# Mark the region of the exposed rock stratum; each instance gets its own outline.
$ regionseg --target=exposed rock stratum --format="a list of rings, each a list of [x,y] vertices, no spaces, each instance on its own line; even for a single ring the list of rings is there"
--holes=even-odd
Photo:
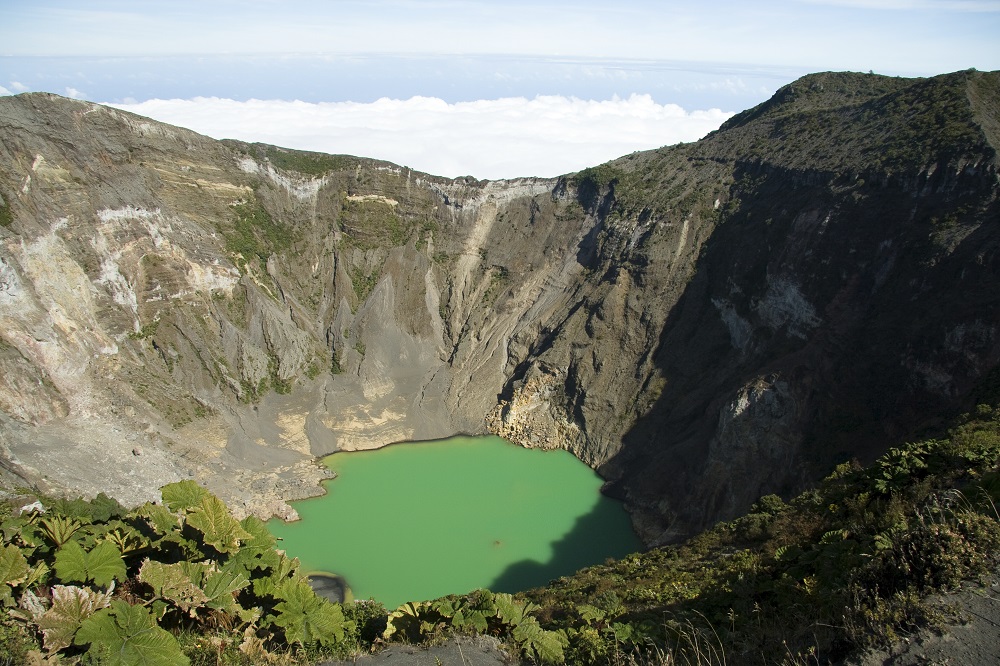
[[[320,492],[320,455],[459,433],[495,432],[525,446],[568,449],[607,478],[609,492],[623,498],[647,544],[676,540],[717,520],[737,515],[763,494],[797,492],[847,458],[867,459],[974,402],[979,387],[1000,377],[1000,213],[996,148],[1000,134],[1000,74],[969,71],[924,80],[833,73],[805,76],[699,142],[639,153],[564,178],[485,181],[439,178],[388,163],[213,139],[110,108],[40,93],[0,98],[0,459],[8,482],[85,495],[105,492],[129,504],[155,498],[161,485],[182,478],[197,478],[240,513],[292,516],[287,501]]]

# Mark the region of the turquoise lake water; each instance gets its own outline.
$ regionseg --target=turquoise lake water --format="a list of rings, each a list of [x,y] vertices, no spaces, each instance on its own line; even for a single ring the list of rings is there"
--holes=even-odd
[[[267,524],[289,555],[300,558],[304,572],[324,571],[343,576],[357,599],[375,598],[391,609],[402,603],[467,592],[482,587],[509,593],[539,585],[587,566],[642,549],[622,505],[600,494],[601,478],[568,452],[525,449],[490,435],[395,445],[373,451],[336,453],[323,460],[338,476],[326,484],[326,496],[293,503],[302,520],[291,524],[273,520]]]

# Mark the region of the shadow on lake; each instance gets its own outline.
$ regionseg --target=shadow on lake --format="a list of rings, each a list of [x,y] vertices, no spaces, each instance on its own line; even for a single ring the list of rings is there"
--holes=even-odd
[[[632,531],[629,520],[620,504],[603,496],[591,511],[578,519],[571,530],[552,544],[552,554],[547,562],[524,560],[511,564],[486,587],[495,592],[516,592],[545,585],[551,580],[566,576],[586,567],[604,563],[608,557],[618,559],[643,549],[643,545]]]

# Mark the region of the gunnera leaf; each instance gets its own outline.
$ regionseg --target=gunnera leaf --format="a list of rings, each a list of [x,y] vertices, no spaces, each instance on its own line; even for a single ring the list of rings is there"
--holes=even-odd
[[[91,589],[72,586],[55,585],[52,589],[52,605],[36,622],[44,637],[44,648],[50,652],[54,652],[71,645],[76,632],[84,621],[100,609],[108,607],[110,603],[111,593],[98,592]]]
[[[271,569],[267,578],[254,578],[253,583],[253,592],[257,597],[277,596],[277,588],[292,577],[298,569],[300,564],[298,558],[290,558],[282,551],[271,551],[277,554],[277,558],[269,558],[270,562],[267,568]],[[232,564],[244,564],[241,557],[238,555],[233,558]]]
[[[155,618],[143,607],[130,605],[123,601],[117,600],[111,602],[111,607],[100,610],[90,617],[83,621],[74,639],[74,645],[88,646],[87,657],[104,666],[176,666],[190,664],[189,660],[182,652],[175,638],[168,632],[156,625]]]
[[[47,609],[42,599],[31,590],[26,590],[22,595],[18,605],[22,609],[27,612],[27,616],[19,611],[8,611],[11,615],[23,620],[34,622],[45,613]]]
[[[152,541],[141,532],[132,526],[117,520],[112,523],[108,523],[109,528],[102,539],[114,543],[123,554],[139,551],[148,548],[152,545]]]
[[[485,590],[478,590],[463,598],[445,599],[434,602],[432,607],[445,618],[450,618],[452,626],[461,631],[468,631],[485,632],[488,628],[488,618],[496,616],[496,610],[491,593]]]
[[[271,578],[258,578],[253,580],[253,594],[257,597],[273,597],[276,595],[279,583]]]
[[[536,655],[542,663],[553,664],[559,664],[564,662],[564,648],[566,644],[565,638],[560,633],[543,630],[535,618],[530,616],[525,618],[514,628],[513,635],[515,640],[529,656]]]
[[[82,525],[80,522],[73,518],[64,516],[53,515],[53,516],[42,518],[39,521],[43,529],[43,533],[51,540],[56,547],[62,547]]]
[[[344,639],[346,622],[340,607],[317,595],[304,579],[290,579],[278,587],[276,597],[283,599],[274,607],[278,614],[270,618],[273,623],[283,629],[288,643],[331,645]]]
[[[278,582],[287,578],[299,569],[300,561],[296,558],[290,558],[282,552],[278,564],[272,568],[271,578]]]
[[[27,560],[17,547],[10,545],[1,545],[0,550],[0,579],[4,584],[0,589],[0,603],[6,604],[12,597],[12,588],[24,582],[30,573],[30,569]]]
[[[161,497],[169,509],[174,512],[191,509],[199,505],[204,498],[212,495],[207,490],[198,485],[194,480],[184,480],[163,486],[161,490]]]
[[[231,564],[238,566],[248,573],[257,570],[273,569],[279,566],[281,557],[275,549],[277,542],[267,529],[264,522],[255,517],[249,516],[240,522],[240,526],[251,536],[247,539],[241,542],[239,551],[232,555],[227,566]]]
[[[171,564],[166,564],[151,560],[147,558],[141,567],[139,573],[139,580],[148,584],[153,588],[154,594],[171,603],[194,618],[197,609],[203,606],[210,600],[205,593],[192,579],[179,563]]]
[[[106,586],[114,580],[126,580],[127,570],[121,552],[115,544],[108,541],[103,541],[87,554],[87,565],[88,577],[98,586]]]
[[[76,541],[70,541],[57,551],[55,558],[55,568],[57,576],[64,582],[87,582],[87,558],[86,553]]]
[[[70,541],[57,551],[55,559],[55,570],[60,579],[65,582],[86,582],[90,581],[99,586],[106,586],[116,579],[121,580],[126,579],[127,571],[121,553],[113,543],[105,541],[99,544],[87,554],[76,541]]]
[[[0,536],[3,542],[10,544],[19,544],[31,548],[36,548],[45,544],[45,540],[40,526],[35,523],[34,516],[39,515],[32,510],[29,514],[9,517],[0,524]]]
[[[135,511],[136,516],[143,519],[153,530],[158,535],[166,535],[177,530],[180,525],[178,517],[163,506],[146,503]]]
[[[516,626],[525,618],[527,614],[525,606],[515,601],[512,595],[508,593],[496,593],[494,596],[494,602],[496,609],[496,614],[504,624],[511,626]]]
[[[241,567],[226,566],[222,569],[208,574],[203,583],[203,589],[208,598],[207,605],[211,608],[235,613],[238,608],[234,594],[250,584],[249,578]]]
[[[274,549],[247,548],[244,543],[238,552],[231,555],[230,559],[226,566],[234,565],[241,568],[249,574],[255,570],[273,570],[277,568],[281,565],[281,555]]]
[[[45,561],[39,561],[30,571],[23,584],[26,589],[31,587],[43,579],[49,572],[50,568]]]
[[[243,548],[262,549],[273,550],[277,544],[277,541],[267,528],[264,522],[254,516],[248,516],[240,522],[241,527],[250,535],[243,544]]]
[[[241,540],[250,539],[251,535],[233,517],[223,502],[213,495],[206,495],[198,506],[194,507],[188,515],[187,524],[202,533],[205,543],[212,546],[221,553],[239,551]]]
[[[382,637],[387,640],[391,640],[394,635],[398,635],[412,642],[418,642],[422,636],[422,618],[426,611],[432,610],[431,602],[414,602],[410,601],[401,605],[394,611],[388,614],[387,625]]]
[[[462,608],[455,613],[452,619],[452,625],[457,629],[465,631],[472,630],[479,633],[485,633],[488,628],[488,616],[486,612],[469,608]]]

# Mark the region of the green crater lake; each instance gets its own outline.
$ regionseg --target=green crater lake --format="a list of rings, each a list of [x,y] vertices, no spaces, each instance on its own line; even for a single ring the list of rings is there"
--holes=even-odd
[[[330,572],[344,577],[356,599],[375,598],[391,610],[404,602],[430,599],[483,587],[496,591],[512,592],[533,587],[612,557],[618,558],[642,548],[620,503],[600,495],[601,478],[567,451],[527,450],[490,435],[395,445],[372,451],[336,453],[323,460],[338,476],[326,485],[327,495],[293,504],[302,519],[291,524],[272,519],[267,525],[289,555],[300,558],[303,572]]]

